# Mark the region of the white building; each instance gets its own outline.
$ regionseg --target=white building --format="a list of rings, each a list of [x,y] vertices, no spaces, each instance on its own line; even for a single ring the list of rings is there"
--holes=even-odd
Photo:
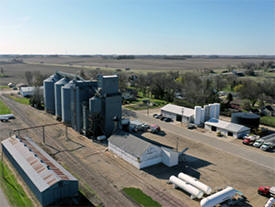
[[[242,137],[243,135],[251,133],[249,128],[242,125],[237,124],[220,120],[213,118],[205,122],[205,129],[212,131],[220,132],[222,134],[226,136],[232,136],[236,138]]]
[[[120,134],[118,135],[112,135],[108,140],[108,149],[137,168],[140,169],[154,165],[162,162],[164,164],[170,167],[178,164],[178,159],[179,153],[172,150],[164,147],[160,147],[143,140],[133,135],[129,134]]]
[[[168,117],[174,120],[182,122],[190,122],[192,123],[194,119],[194,109],[187,108],[185,107],[179,106],[172,104],[168,104],[161,108],[161,112],[162,116]]]
[[[36,88],[37,87],[21,87],[19,90],[20,94],[24,97],[28,97],[33,96],[34,92]],[[39,89],[42,93],[43,89],[43,87],[41,87],[43,86],[39,87]]]

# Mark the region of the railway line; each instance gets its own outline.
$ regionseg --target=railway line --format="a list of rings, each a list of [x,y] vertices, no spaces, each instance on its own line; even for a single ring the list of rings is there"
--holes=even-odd
[[[100,175],[93,171],[89,170],[85,168],[85,164],[78,158],[73,154],[66,151],[66,147],[62,143],[62,142],[52,138],[51,133],[52,132],[48,132],[45,136],[48,144],[60,150],[63,154],[62,159],[67,166],[70,166],[70,169],[73,173],[78,175],[80,179],[80,182],[85,183],[93,188],[96,192],[105,206],[137,206],[129,200],[120,192],[116,189],[110,184]],[[19,118],[28,126],[33,126],[38,124],[34,123],[30,118],[24,116],[21,109],[18,107],[18,103],[15,102],[6,97],[1,98],[9,108],[13,111],[15,115]],[[37,133],[31,133],[37,137],[39,133],[39,129],[33,129],[33,132]]]

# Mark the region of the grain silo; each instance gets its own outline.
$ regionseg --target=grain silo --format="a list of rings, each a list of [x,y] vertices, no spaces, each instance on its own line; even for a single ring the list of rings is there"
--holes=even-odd
[[[54,84],[55,90],[55,114],[59,120],[62,116],[61,95],[61,90],[62,86],[66,85],[70,80],[71,79],[69,79],[65,77],[66,78],[63,78],[58,81]]]
[[[45,80],[43,81],[44,91],[44,102],[45,110],[49,113],[55,114],[55,93],[54,86],[55,82],[56,82],[62,78],[62,76],[60,74],[56,73],[54,74]]]
[[[197,125],[199,125],[201,122],[202,117],[200,116],[202,116],[201,111],[202,107],[200,106],[195,106],[194,113],[195,111],[194,118],[194,123]]]
[[[231,122],[234,123],[246,126],[247,127],[252,129],[255,128],[255,129],[259,127],[260,120],[260,116],[253,113],[244,112],[240,112],[238,113],[232,113],[231,118]]]
[[[67,124],[71,124],[71,94],[72,88],[74,84],[74,80],[71,81],[65,85],[61,87],[61,105],[62,121]]]

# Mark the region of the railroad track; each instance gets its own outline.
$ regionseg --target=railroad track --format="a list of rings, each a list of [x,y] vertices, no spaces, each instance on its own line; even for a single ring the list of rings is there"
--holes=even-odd
[[[100,175],[97,173],[89,170],[85,168],[85,164],[81,160],[71,153],[67,152],[65,147],[62,142],[52,138],[54,136],[48,135],[52,132],[47,132],[45,136],[48,144],[52,146],[61,150],[63,154],[62,158],[66,165],[73,169],[78,176],[81,177],[81,180],[93,188],[102,200],[103,204],[106,206],[137,206],[129,200],[121,193],[116,189],[106,180]],[[2,96],[2,98],[6,105],[12,110],[15,115],[23,121],[25,125],[30,126],[38,125],[28,117],[25,117],[23,112],[18,106],[19,103],[17,103],[10,99]],[[36,137],[39,136],[38,133],[42,133],[37,129],[33,129],[32,131],[37,133],[33,133]]]

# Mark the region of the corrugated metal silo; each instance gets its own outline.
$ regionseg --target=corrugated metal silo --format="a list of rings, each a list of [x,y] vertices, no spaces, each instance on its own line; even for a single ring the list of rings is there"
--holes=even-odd
[[[54,83],[61,79],[62,78],[58,73],[54,74],[45,80],[43,81],[44,91],[44,102],[45,110],[49,113],[55,114],[55,96]]]
[[[61,105],[62,121],[67,124],[71,124],[71,94],[72,88],[74,84],[74,80],[71,81],[65,85],[61,87]]]
[[[195,106],[195,115],[194,120],[195,118],[194,122],[197,126],[198,125],[201,123],[201,108],[202,110],[201,106]]]
[[[61,87],[67,84],[70,80],[67,78],[63,78],[61,79],[54,84],[55,92],[55,116],[56,114],[57,118],[61,118],[62,116],[62,112],[61,95]]]

